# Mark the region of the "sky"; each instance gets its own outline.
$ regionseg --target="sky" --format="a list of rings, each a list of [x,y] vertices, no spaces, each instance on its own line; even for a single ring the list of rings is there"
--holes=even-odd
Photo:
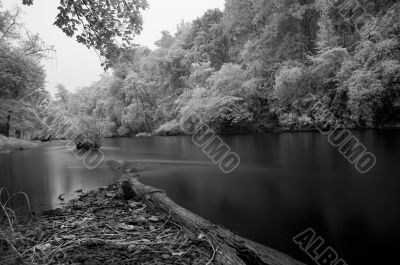
[[[79,87],[85,87],[97,80],[104,71],[100,65],[100,60],[95,52],[76,42],[74,38],[67,37],[60,29],[53,25],[57,12],[58,0],[38,0],[34,1],[34,5],[28,7],[22,5],[22,0],[0,0],[3,4],[3,8],[10,9],[18,5],[23,9],[22,21],[30,32],[39,34],[46,44],[54,46],[56,53],[49,59],[42,62],[47,73],[47,82],[46,87],[53,96],[55,92],[55,87],[57,83],[62,83],[71,91]],[[172,33],[176,33],[176,27],[182,20],[187,21],[192,21],[198,17],[202,16],[207,9],[215,8],[224,9],[224,4],[225,0],[148,0],[149,8],[143,13],[144,23],[142,33],[135,38],[135,43],[155,49],[154,42],[160,38],[162,30],[167,30]]]

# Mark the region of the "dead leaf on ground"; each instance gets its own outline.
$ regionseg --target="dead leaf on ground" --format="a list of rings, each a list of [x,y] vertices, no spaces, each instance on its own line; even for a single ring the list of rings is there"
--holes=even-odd
[[[142,204],[138,202],[132,202],[128,204],[130,205],[129,206],[132,208],[136,208]]]
[[[157,217],[153,216],[152,216],[147,220],[154,222],[158,222],[159,220]]]
[[[108,192],[107,194],[106,192],[106,197],[111,198],[115,197],[116,194],[114,193]]]
[[[76,236],[74,235],[65,235],[61,236],[61,238],[67,240],[71,240],[76,239]]]
[[[135,228],[135,226],[133,225],[122,224],[124,223],[120,224],[119,223],[117,227],[121,229],[131,231],[129,230],[134,230]]]
[[[50,248],[51,248],[51,244],[47,243],[45,244],[41,244],[37,245],[33,248],[35,248],[35,250],[44,251]]]

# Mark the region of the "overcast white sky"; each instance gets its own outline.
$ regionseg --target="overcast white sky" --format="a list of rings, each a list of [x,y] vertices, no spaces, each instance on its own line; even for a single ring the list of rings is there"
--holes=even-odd
[[[39,33],[42,39],[49,45],[53,45],[57,51],[55,57],[43,63],[47,72],[47,89],[54,95],[55,90],[54,88],[57,83],[63,83],[70,90],[89,85],[98,79],[103,70],[100,66],[100,62],[95,52],[76,42],[73,38],[69,38],[65,35],[55,26],[53,26],[57,12],[58,0],[35,0],[33,7],[22,6],[22,0],[2,0],[4,8],[11,8],[17,5],[21,6],[24,12],[23,19],[26,28],[33,33]],[[142,45],[154,48],[154,42],[160,38],[162,30],[167,30],[172,33],[176,33],[176,27],[182,20],[191,21],[202,15],[207,9],[214,8],[224,9],[224,4],[225,0],[148,0],[149,5],[149,9],[143,13],[144,21],[144,29],[141,35],[137,37],[135,42]]]

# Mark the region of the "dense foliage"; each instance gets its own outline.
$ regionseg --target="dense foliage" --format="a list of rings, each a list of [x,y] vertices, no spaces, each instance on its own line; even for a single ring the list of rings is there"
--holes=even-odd
[[[82,120],[91,121],[108,129],[98,134],[108,133],[113,136],[132,136],[146,131],[161,135],[182,135],[181,125],[192,112],[198,113],[201,119],[218,133],[230,134],[243,133],[261,133],[272,129],[287,130],[299,130],[340,126],[350,128],[373,128],[398,126],[400,116],[400,4],[392,0],[379,1],[369,0],[358,1],[358,6],[348,5],[349,1],[312,0],[226,0],[225,11],[211,9],[191,23],[182,22],[174,35],[164,30],[154,49],[127,45],[134,33],[139,33],[141,25],[140,10],[147,6],[146,1],[127,1],[128,9],[121,10],[111,1],[61,1],[60,16],[65,16],[59,26],[70,35],[77,34],[80,41],[100,51],[112,68],[90,87],[81,88],[72,93],[61,84],[57,88],[56,100],[48,103],[45,115],[37,110],[35,115],[23,115],[30,120],[18,122],[32,127],[37,117],[46,116],[42,133],[55,133],[63,136],[72,124],[80,124]],[[38,63],[43,44],[36,38],[20,41],[18,46],[14,40],[21,38],[13,28],[13,14],[4,11],[0,16],[0,56],[5,59],[0,61],[0,98],[7,101],[8,106],[15,105],[19,97],[33,90],[43,91],[43,71]],[[105,18],[105,26],[100,28],[90,22],[94,17],[78,13],[80,7]],[[118,32],[115,27],[124,20],[113,21],[115,16],[130,20],[132,31]],[[127,41],[122,50],[114,42],[120,34]],[[74,27],[75,16],[87,20],[79,22],[86,27]],[[134,7],[136,12],[124,14]],[[109,53],[108,44],[116,52]],[[10,113],[3,112],[3,119]],[[28,109],[20,105],[21,110]]]
[[[45,82],[45,73],[40,63],[41,59],[47,55],[45,54],[53,48],[47,47],[41,40],[38,35],[33,35],[28,32],[25,36],[21,35],[20,10],[16,9],[12,11],[2,11],[0,2],[0,133],[8,136],[12,134],[19,137],[23,136],[29,137],[32,132],[42,128],[42,119],[45,114],[43,110],[44,104],[41,107],[34,103],[50,97],[48,93],[44,88]]]
[[[156,42],[158,48],[153,51],[144,47],[132,48],[118,58],[112,67],[113,71],[91,86],[70,95],[68,105],[74,109],[79,108],[89,115],[111,122],[111,131],[114,136],[131,136],[141,132],[154,132],[161,135],[181,134],[180,124],[183,117],[195,112],[218,133],[235,133],[262,132],[275,128],[293,130],[336,126],[351,127],[371,127],[392,126],[399,122],[400,66],[400,5],[390,1],[360,1],[364,11],[346,8],[339,1],[323,0],[227,0],[224,12],[217,10],[209,10],[201,17],[192,22],[179,24],[175,35],[164,31],[160,40]]]

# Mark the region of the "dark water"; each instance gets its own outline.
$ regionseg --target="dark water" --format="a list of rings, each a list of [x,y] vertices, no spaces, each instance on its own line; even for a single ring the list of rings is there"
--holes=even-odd
[[[166,190],[169,196],[181,205],[214,222],[222,225],[241,235],[288,253],[308,264],[315,264],[292,241],[292,237],[309,227],[314,229],[349,264],[383,264],[396,257],[399,247],[400,227],[400,131],[366,131],[353,133],[377,156],[377,166],[367,175],[360,175],[320,133],[295,133],[276,135],[223,137],[241,159],[240,167],[232,174],[224,175],[191,141],[190,137],[165,137],[133,139],[108,139],[103,149],[107,160],[135,160],[143,182]],[[94,170],[87,170],[69,151],[60,146],[0,155],[0,186],[6,186],[12,191],[24,191],[28,193],[36,210],[59,207],[58,195],[65,192],[67,200],[73,196],[76,189],[89,190],[115,181],[120,177],[108,167],[100,167]]]

